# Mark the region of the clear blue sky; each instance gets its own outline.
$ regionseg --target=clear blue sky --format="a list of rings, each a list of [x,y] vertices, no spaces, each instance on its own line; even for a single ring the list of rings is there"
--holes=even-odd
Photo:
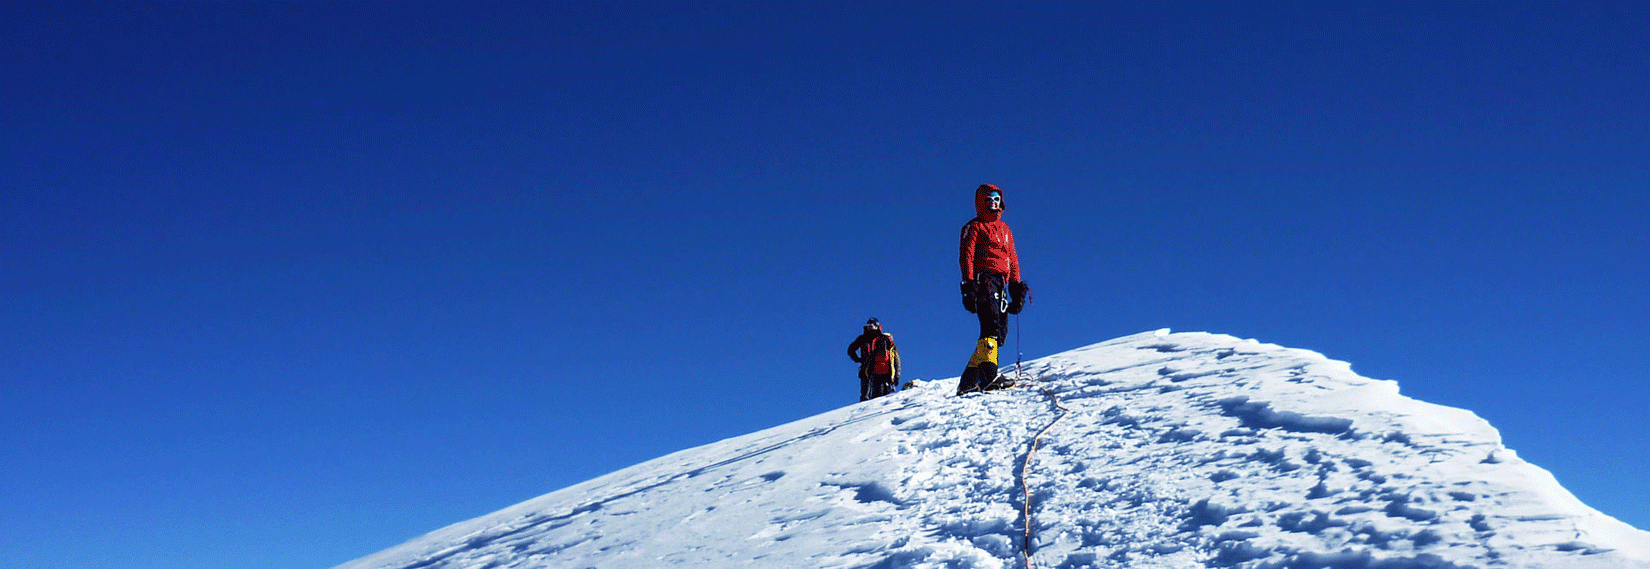
[[[1650,10],[1625,3],[1189,3],[1158,5],[971,3],[115,3],[11,3],[0,13],[0,528],[6,566],[145,569],[329,567],[435,529],[655,457],[852,404],[858,384],[844,350],[867,316],[879,317],[900,342],[909,379],[959,375],[977,331],[957,300],[956,240],[980,182],[1002,185],[1035,303],[1016,324],[1028,359],[1158,327],[1223,333],[1322,352],[1423,400],[1473,410],[1500,428],[1506,443],[1601,511],[1650,530],[1648,225],[1650,173]]]

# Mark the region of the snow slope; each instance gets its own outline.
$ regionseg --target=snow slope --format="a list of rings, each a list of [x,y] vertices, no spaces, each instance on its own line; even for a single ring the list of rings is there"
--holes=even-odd
[[[823,568],[1024,568],[1021,468],[1035,434],[1051,425],[1023,473],[1031,505],[1032,567],[1183,568],[1193,567],[1382,569],[1479,567],[1650,568],[1650,535],[1583,505],[1548,474],[1502,446],[1496,430],[1472,413],[1401,397],[1395,382],[1367,379],[1318,354],[1219,335],[1157,332],[1130,336],[1033,361],[1025,369],[1037,381],[1002,393],[954,397],[955,379],[927,382],[888,397],[656,459],[451,527],[343,566],[339,569],[750,567]]]

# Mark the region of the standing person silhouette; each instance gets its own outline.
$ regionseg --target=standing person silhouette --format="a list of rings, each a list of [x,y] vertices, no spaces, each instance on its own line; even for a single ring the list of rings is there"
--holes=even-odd
[[[964,308],[978,316],[980,332],[975,349],[959,382],[957,394],[1004,389],[1013,386],[1012,379],[998,375],[999,350],[1006,339],[1009,314],[1019,314],[1029,293],[1029,287],[1022,281],[1012,231],[1002,219],[1005,204],[1001,189],[991,184],[982,184],[975,191],[976,216],[963,227],[960,247],[961,289]]]
[[[848,346],[848,354],[851,359],[860,365],[861,392],[860,401],[866,401],[893,393],[900,374],[900,361],[898,351],[891,334],[884,332],[878,320],[873,317],[865,324],[863,333]]]

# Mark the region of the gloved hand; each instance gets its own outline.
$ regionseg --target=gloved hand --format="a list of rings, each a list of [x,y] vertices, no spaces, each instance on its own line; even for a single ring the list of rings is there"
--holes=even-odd
[[[966,280],[961,282],[961,286],[962,302],[965,309],[970,313],[977,313],[976,300],[975,296],[977,288],[976,282],[971,280]]]
[[[1009,284],[1010,301],[1007,311],[1010,314],[1018,314],[1022,311],[1030,296],[1030,290],[1028,285],[1023,282],[1015,282]]]

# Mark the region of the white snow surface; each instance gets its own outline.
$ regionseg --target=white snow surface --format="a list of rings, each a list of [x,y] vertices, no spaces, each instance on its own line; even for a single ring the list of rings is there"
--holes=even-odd
[[[956,397],[954,379],[921,382],[895,395],[651,460],[424,536],[338,569],[756,567],[894,569],[1025,568],[1022,473],[1031,507],[1030,566],[1041,568],[1431,569],[1436,568],[1650,568],[1650,535],[1584,505],[1543,469],[1518,459],[1489,424],[1470,412],[1402,397],[1395,382],[1365,378],[1316,353],[1220,335],[1159,331],[1134,335],[1031,361],[1022,368],[1028,381],[1008,391]],[[1034,435],[1051,424],[1023,470]]]

